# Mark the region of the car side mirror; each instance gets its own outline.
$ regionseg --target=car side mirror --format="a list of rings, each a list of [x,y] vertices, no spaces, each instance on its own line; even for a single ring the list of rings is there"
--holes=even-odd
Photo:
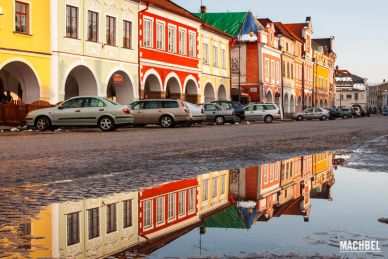
[[[63,108],[61,104],[59,107],[58,105],[58,110],[62,110]]]

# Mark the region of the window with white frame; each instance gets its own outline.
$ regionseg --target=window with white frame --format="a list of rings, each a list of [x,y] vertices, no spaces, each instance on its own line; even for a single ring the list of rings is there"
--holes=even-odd
[[[271,165],[270,167],[269,165],[270,175],[270,181],[271,183],[274,179],[274,172],[273,168],[274,170],[273,165]]]
[[[169,194],[168,197],[168,219],[170,220],[175,218],[175,206],[176,196],[174,192],[173,194]]]
[[[203,43],[203,63],[207,65],[209,64],[209,45],[207,43]]]
[[[164,46],[165,30],[165,25],[163,23],[157,22],[156,25],[156,48],[162,50],[166,49],[165,48]]]
[[[218,177],[214,177],[212,180],[212,196],[213,198],[217,197],[218,187]]]
[[[152,20],[148,19],[144,19],[143,24],[143,45],[146,47],[152,47],[153,38],[152,35]]]
[[[178,210],[179,216],[181,216],[185,214],[186,206],[186,191],[180,191],[178,194]]]
[[[225,49],[222,49],[221,52],[221,56],[222,68],[224,68],[225,70],[226,66],[226,53]]]
[[[176,53],[176,28],[172,26],[169,26],[168,29],[168,51],[171,53]]]
[[[144,218],[143,220],[144,228],[150,228],[152,225],[152,200],[146,200],[148,201],[144,201],[143,206],[143,212]]]
[[[163,223],[164,221],[164,197],[158,197],[156,200],[156,223],[159,224]]]
[[[271,61],[271,79],[274,79],[275,77],[275,62],[273,61]]]
[[[279,76],[280,70],[280,63],[278,62],[276,62],[276,76],[275,74],[276,80],[279,80],[280,74]]]
[[[265,59],[264,66],[265,79],[268,80],[269,78],[269,60],[267,59]]]
[[[78,38],[78,11],[78,7],[70,6],[71,5],[66,5],[66,37],[72,38],[74,39]],[[16,5],[16,18],[15,16],[16,24],[16,31],[18,32],[23,29],[22,27],[18,28],[18,26],[22,26],[24,24],[18,22],[18,14],[17,10],[18,10]],[[28,22],[27,17],[25,22]],[[19,9],[21,8],[20,6]]]
[[[196,34],[192,32],[190,32],[189,35],[189,56],[192,57],[196,57]]]
[[[189,212],[193,212],[195,208],[195,188],[191,188],[190,190],[189,188],[188,206],[188,210]]]
[[[202,201],[207,201],[208,199],[208,188],[209,188],[208,184],[209,180],[207,179],[205,180],[203,180],[202,183],[203,190],[202,191]]]
[[[179,54],[182,55],[186,55],[186,46],[187,42],[186,38],[187,36],[185,35],[187,35],[185,30],[181,29],[179,31]]]
[[[265,165],[263,169],[264,173],[263,171],[264,177],[264,183],[267,184],[268,182],[268,167],[266,166]]]
[[[221,177],[221,188],[220,193],[221,195],[225,194],[226,184],[226,177],[227,176],[223,175]]]
[[[218,48],[215,46],[213,46],[213,65],[214,67],[218,67]]]

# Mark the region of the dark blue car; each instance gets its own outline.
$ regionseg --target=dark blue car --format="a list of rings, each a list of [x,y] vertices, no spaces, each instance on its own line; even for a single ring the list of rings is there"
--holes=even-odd
[[[236,101],[213,101],[213,103],[215,103],[227,109],[234,109],[236,118],[236,122],[240,122],[245,119],[245,112],[244,108],[241,103],[240,103]]]

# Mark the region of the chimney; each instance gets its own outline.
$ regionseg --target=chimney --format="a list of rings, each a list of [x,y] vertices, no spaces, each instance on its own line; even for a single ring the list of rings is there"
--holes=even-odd
[[[308,16],[306,18],[306,23],[310,23],[311,22],[311,18],[312,17]]]
[[[200,9],[201,11],[201,13],[207,13],[207,7],[203,5],[202,5]]]

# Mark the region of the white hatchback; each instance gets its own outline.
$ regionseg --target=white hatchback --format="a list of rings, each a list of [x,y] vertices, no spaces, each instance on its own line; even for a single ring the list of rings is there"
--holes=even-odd
[[[280,110],[276,104],[251,104],[245,107],[244,106],[245,112],[245,120],[248,121],[263,121],[267,123],[271,123],[274,120],[281,119],[281,115]]]

